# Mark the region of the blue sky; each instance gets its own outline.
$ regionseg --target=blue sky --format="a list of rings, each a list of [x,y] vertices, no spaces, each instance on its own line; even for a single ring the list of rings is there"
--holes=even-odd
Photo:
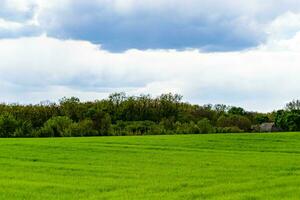
[[[111,92],[124,91],[130,94],[147,93],[154,95],[164,92],[177,92],[183,94],[186,100],[196,103],[222,103],[239,105],[252,110],[270,111],[283,106],[288,101],[299,97],[300,87],[296,76],[293,80],[286,77],[294,77],[300,63],[298,47],[300,26],[300,2],[295,0],[245,0],[241,1],[229,0],[101,0],[55,0],[51,1],[35,0],[0,0],[0,67],[1,101],[9,102],[36,103],[44,99],[56,100],[63,96],[78,96],[84,100],[106,97]]]

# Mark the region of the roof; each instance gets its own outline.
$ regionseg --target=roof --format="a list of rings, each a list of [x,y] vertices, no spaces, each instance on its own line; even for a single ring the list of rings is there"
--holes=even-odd
[[[271,122],[273,123],[262,123],[260,126],[260,130],[263,131],[272,131],[273,129],[274,127],[275,129],[275,123]]]

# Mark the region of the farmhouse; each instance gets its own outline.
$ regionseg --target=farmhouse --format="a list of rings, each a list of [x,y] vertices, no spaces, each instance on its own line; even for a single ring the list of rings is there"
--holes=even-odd
[[[263,123],[259,126],[260,132],[272,132],[279,131],[279,130],[275,125],[275,123]]]

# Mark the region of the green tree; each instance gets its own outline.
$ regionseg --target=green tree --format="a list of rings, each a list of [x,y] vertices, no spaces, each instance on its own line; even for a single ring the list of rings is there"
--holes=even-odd
[[[245,115],[246,113],[246,112],[243,108],[239,107],[233,107],[235,106],[229,108],[231,109],[228,110],[228,114],[235,115]]]
[[[79,121],[82,117],[82,106],[81,106],[79,98],[74,97],[68,98],[65,97],[60,100],[60,108],[63,115],[68,117],[74,121]]]
[[[218,118],[217,125],[220,127],[237,127],[245,131],[246,131],[250,130],[251,126],[251,122],[247,117],[238,115],[232,115],[226,116],[224,115]]]
[[[14,137],[33,137],[33,133],[34,131],[32,125],[30,121],[22,121],[24,122],[19,122],[19,126],[16,129],[14,133]]]
[[[199,129],[199,132],[202,134],[211,133],[215,132],[214,131],[213,127],[208,119],[205,118],[203,119],[199,121],[198,121],[197,125]]]
[[[54,117],[45,122],[44,126],[39,130],[38,135],[38,136],[43,137],[60,137],[71,136],[69,130],[70,126],[74,123],[73,122],[69,117],[63,116],[57,116],[59,117]]]
[[[84,136],[94,136],[98,135],[98,131],[94,129],[93,128],[93,121],[89,119],[85,119],[81,121],[80,121],[77,123],[73,123],[69,125],[65,132],[69,133],[67,134],[75,137]]]
[[[18,127],[19,123],[18,122],[15,118],[14,116],[9,113],[5,113],[1,115],[0,116],[0,137],[13,137],[14,135],[14,133]]]
[[[111,119],[109,114],[98,108],[91,108],[87,111],[86,116],[87,117],[93,121],[93,129],[98,131],[98,134],[101,135],[109,135],[109,133],[111,125]]]
[[[292,111],[295,110],[300,110],[300,100],[294,100],[286,104],[286,110]]]

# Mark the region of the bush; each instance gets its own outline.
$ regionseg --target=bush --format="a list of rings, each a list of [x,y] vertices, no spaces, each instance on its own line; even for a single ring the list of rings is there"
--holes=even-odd
[[[196,134],[200,133],[198,126],[193,122],[185,123],[177,123],[176,121],[176,132],[174,133],[179,134]]]
[[[125,130],[132,135],[147,135],[151,133],[155,128],[156,124],[154,122],[150,121],[134,121],[136,122],[131,122],[126,125]]]
[[[5,113],[0,116],[0,137],[13,137],[14,135],[14,133],[18,127],[19,123],[18,122],[13,115],[9,114],[10,113]]]
[[[174,128],[174,118],[170,117],[172,118],[163,118],[160,122],[160,126],[161,126],[166,130],[173,130]]]
[[[71,119],[65,116],[57,116],[59,117],[54,117],[48,120],[44,125],[38,132],[38,136],[43,137],[60,137],[71,136],[69,129],[73,122]]]
[[[89,119],[86,119],[77,123],[73,123],[67,128],[66,132],[70,135],[75,137],[84,136],[94,136],[98,135],[98,133],[97,131],[93,129],[93,121]]]
[[[214,132],[214,128],[213,127],[208,119],[205,118],[201,120],[197,123],[198,129],[199,127],[199,132],[202,134],[212,133]]]
[[[216,128],[216,133],[240,133],[245,132],[238,127],[234,126],[232,127],[220,127]]]
[[[117,122],[114,126],[113,124],[112,127],[111,135],[152,135],[165,134],[165,129],[162,127],[164,126],[159,125],[154,122],[150,121],[134,121],[130,122],[118,121]]]
[[[117,136],[122,136],[126,135],[125,126],[126,128],[126,122],[125,122],[121,120],[119,121],[117,121],[116,124],[112,125],[112,130],[111,134]]]
[[[109,114],[100,109],[96,108],[91,108],[87,111],[86,116],[87,118],[92,120],[93,124],[93,129],[98,131],[98,135],[103,135],[101,136],[109,135],[110,130],[111,126],[111,119]]]
[[[224,116],[224,115],[220,117],[219,118],[217,121],[217,125],[220,127],[237,127],[245,131],[249,131],[251,128],[251,122],[247,117],[239,115],[234,115]]]
[[[33,128],[31,122],[27,121],[23,121],[25,122],[21,122],[19,126],[15,131],[14,133],[14,137],[32,137],[33,135]]]
[[[287,111],[283,110],[280,110],[276,112],[275,121],[276,126],[277,126],[283,130],[288,131],[299,131],[300,129],[300,111],[298,110]]]

